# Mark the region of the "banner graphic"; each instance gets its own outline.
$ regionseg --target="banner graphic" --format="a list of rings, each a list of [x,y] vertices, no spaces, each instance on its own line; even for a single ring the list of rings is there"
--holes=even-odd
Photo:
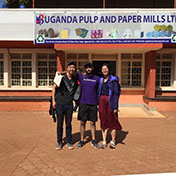
[[[167,12],[155,11],[153,13],[145,11],[146,12],[137,12],[133,13],[96,13],[35,13],[35,33],[34,44],[50,44],[59,43],[68,44],[66,43],[75,44],[93,44],[134,43],[176,43],[176,14]]]

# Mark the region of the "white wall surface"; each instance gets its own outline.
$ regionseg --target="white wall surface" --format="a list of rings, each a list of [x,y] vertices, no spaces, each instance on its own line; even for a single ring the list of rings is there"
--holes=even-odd
[[[142,12],[148,11],[154,12],[155,10],[158,11],[162,11],[166,13],[169,11],[170,12],[176,12],[176,10],[172,9],[124,9],[79,9],[79,11],[76,9],[0,9],[0,41],[6,40],[6,41],[10,40],[11,41],[33,41],[34,37],[34,30],[35,24],[34,13],[43,13],[68,13],[66,12],[72,13],[70,12],[79,13],[83,12],[82,13],[88,12],[95,13],[103,13],[101,12],[112,13],[110,14],[117,12],[123,13]]]
[[[0,12],[0,40],[12,40],[10,41],[17,40],[22,40],[33,41],[34,31],[34,13],[33,11],[29,11],[9,10],[3,10],[1,11]]]

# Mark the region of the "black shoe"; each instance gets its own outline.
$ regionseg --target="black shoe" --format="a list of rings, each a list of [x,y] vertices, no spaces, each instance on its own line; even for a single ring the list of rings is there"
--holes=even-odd
[[[94,148],[99,149],[100,147],[98,143],[94,140],[92,140],[92,144],[91,144]]]
[[[84,143],[85,145],[84,141],[79,141],[79,142],[76,146],[76,148],[80,148],[83,147]]]
[[[74,148],[72,144],[70,143],[65,144],[67,145],[68,149],[73,150]]]
[[[56,150],[61,150],[62,148],[62,143],[58,143],[57,147],[56,145]]]

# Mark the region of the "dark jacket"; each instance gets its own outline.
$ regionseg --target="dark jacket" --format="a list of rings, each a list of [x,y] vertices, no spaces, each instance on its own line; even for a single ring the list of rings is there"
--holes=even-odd
[[[77,79],[74,75],[70,81],[67,76],[66,74],[62,79],[59,87],[56,88],[55,99],[56,103],[61,104],[63,104],[72,103],[74,94],[76,90],[78,85],[77,83]]]
[[[53,119],[53,121],[56,122],[56,110],[57,109],[53,108],[52,100],[52,96],[51,95],[50,102],[49,114]]]
[[[110,75],[107,83],[109,88],[109,99],[111,112],[113,112],[113,110],[118,109],[119,101],[120,91],[119,78],[116,76]],[[98,101],[99,103],[99,99],[101,95],[101,88],[103,81],[104,78],[100,78],[100,81],[98,91]]]

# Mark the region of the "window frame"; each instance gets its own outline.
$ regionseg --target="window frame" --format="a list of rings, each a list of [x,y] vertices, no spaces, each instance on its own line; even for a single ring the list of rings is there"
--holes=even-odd
[[[127,52],[122,52],[124,53],[119,53],[120,61],[120,72],[121,84],[122,88],[134,88],[132,89],[144,88],[144,53],[142,52],[132,52],[134,53],[130,52],[131,53]],[[136,61],[140,61],[141,63],[141,85],[139,86],[133,86],[132,84],[132,80],[133,82],[132,78],[133,72],[132,74],[133,65],[131,64]],[[128,85],[123,85],[122,82],[123,82],[122,77],[122,64],[123,60],[129,62],[130,62],[130,83],[129,87]],[[124,59],[122,58],[122,54],[130,54],[130,58],[126,59]],[[133,59],[133,55],[136,54],[141,54],[142,57],[138,59],[136,58]]]
[[[50,87],[49,82],[50,82],[49,75],[50,75],[49,70],[49,60],[50,62],[49,54],[56,54],[56,52],[50,51],[51,52],[47,51],[49,52],[41,51],[40,52],[36,52],[35,54],[36,58],[36,88],[52,88],[52,84]],[[47,58],[45,59],[40,59],[40,61],[47,61],[47,86],[39,86],[38,83],[39,82],[38,75],[39,75],[38,68],[38,54],[47,54]],[[57,54],[56,56],[56,72],[57,70]],[[54,81],[54,78],[53,79]]]
[[[12,52],[10,53],[9,62],[10,69],[9,72],[10,70],[9,74],[10,73],[9,77],[10,79],[9,84],[10,88],[30,88],[34,87],[32,85],[33,82],[32,81],[32,70],[31,73],[31,86],[23,86],[23,77],[22,79],[23,75],[23,61],[31,61],[31,70],[32,68],[32,54],[29,50],[28,52]],[[20,84],[19,86],[15,85],[13,87],[12,82],[12,61],[20,61]],[[19,58],[15,59],[13,59],[11,58],[11,54],[20,54],[20,60]],[[31,54],[31,58],[29,59],[23,59],[22,56],[24,54]]]
[[[29,48],[23,49],[24,48],[13,49],[15,48],[11,48],[7,49],[4,49],[4,50],[6,56],[4,57],[8,59],[5,59],[5,67],[6,72],[4,73],[5,75],[5,87],[4,85],[3,90],[50,90],[48,91],[52,90],[52,86],[48,87],[37,87],[37,58],[36,54],[39,53],[58,53],[53,49],[55,48],[38,48],[40,49],[32,48],[33,49]],[[31,53],[32,55],[32,86],[28,87],[29,86],[24,87],[26,86],[21,87],[17,86],[15,87],[11,87],[10,83],[11,75],[11,71],[10,54],[13,53],[21,53],[19,54],[26,53]],[[1,52],[1,48],[0,50]],[[57,58],[56,59],[57,61]]]
[[[80,67],[79,64],[79,62],[85,63],[90,61],[90,53],[88,52],[68,52],[67,54],[66,52],[65,65],[65,71],[66,69],[68,60],[69,61],[77,62],[76,63],[76,68],[80,68],[83,69],[84,72],[84,63],[83,66]],[[82,54],[86,54],[87,55],[87,59],[84,59],[80,61],[79,59],[79,55],[81,55]],[[68,59],[68,55],[71,54],[76,55],[76,58],[74,59]]]
[[[174,72],[175,56],[175,52],[173,51],[168,52],[170,51],[160,51],[162,52],[158,52],[156,53],[161,55],[160,60],[160,76],[159,85],[158,87],[155,82],[155,85],[156,89],[161,89],[159,88],[163,89],[167,89],[175,87],[174,86]],[[171,60],[171,80],[170,78],[171,85],[169,86],[161,86],[161,69],[163,68],[162,66],[162,62],[165,61],[169,61],[167,60]],[[162,56],[164,54],[172,54],[172,58],[170,59],[163,59]],[[156,82],[157,80],[157,70],[156,71]],[[157,64],[157,60],[158,60],[156,55],[156,62]],[[157,65],[156,64],[156,69],[157,69]]]

